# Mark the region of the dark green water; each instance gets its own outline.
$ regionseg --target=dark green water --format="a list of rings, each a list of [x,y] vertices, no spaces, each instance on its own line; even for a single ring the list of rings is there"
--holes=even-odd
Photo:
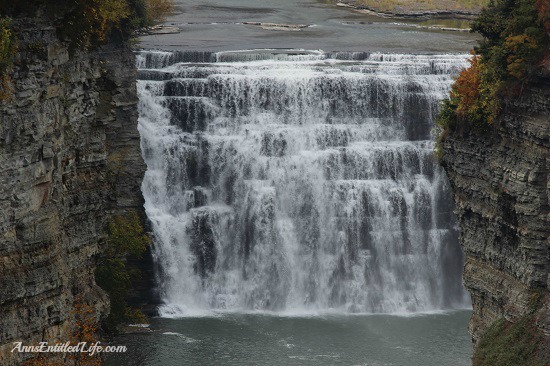
[[[109,357],[107,365],[157,365],[161,366],[182,365],[365,365],[380,366],[384,365],[421,366],[455,366],[470,365],[471,343],[466,327],[471,311],[456,311],[447,313],[407,316],[377,315],[338,315],[307,317],[297,317],[251,314],[229,314],[211,317],[202,317],[175,319],[153,319],[150,333],[120,336],[114,343],[128,346],[128,353]]]

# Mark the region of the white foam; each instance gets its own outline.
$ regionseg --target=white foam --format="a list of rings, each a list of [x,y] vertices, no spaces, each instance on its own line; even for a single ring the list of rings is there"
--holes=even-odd
[[[448,184],[442,170],[433,163],[430,131],[440,100],[448,93],[454,73],[466,64],[466,55],[326,54],[320,51],[275,54],[244,51],[195,56],[210,62],[174,62],[194,57],[163,52],[142,53],[137,66],[162,70],[162,80],[139,80],[141,148],[148,167],[142,187],[146,210],[155,234],[154,256],[161,268],[161,294],[165,304],[158,309],[162,317],[215,316],[235,312],[303,316],[386,313],[404,315],[470,306],[460,280],[460,263],[452,270],[443,268],[459,252],[450,211]],[[166,73],[173,75],[175,82],[164,81]]]

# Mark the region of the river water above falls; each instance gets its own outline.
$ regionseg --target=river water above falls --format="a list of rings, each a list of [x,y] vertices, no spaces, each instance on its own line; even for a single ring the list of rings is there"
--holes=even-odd
[[[476,43],[476,36],[465,32],[439,31],[416,28],[419,23],[396,19],[384,19],[371,15],[361,14],[351,9],[335,6],[333,0],[201,0],[174,0],[176,4],[176,12],[166,20],[166,25],[179,29],[181,33],[145,36],[141,38],[141,47],[179,50],[183,48],[194,50],[223,51],[256,48],[280,48],[321,49],[327,51],[371,51],[412,53],[441,52],[458,52],[467,53]],[[269,23],[307,26],[299,29],[266,29],[257,23]],[[432,23],[446,25],[445,20]]]

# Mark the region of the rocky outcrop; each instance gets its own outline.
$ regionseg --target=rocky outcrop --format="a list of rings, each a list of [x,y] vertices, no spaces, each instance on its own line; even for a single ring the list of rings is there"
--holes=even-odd
[[[443,144],[443,162],[452,186],[461,232],[461,241],[465,254],[464,282],[471,294],[473,305],[473,315],[470,322],[470,331],[476,342],[495,320],[504,317],[512,323],[533,309],[535,299],[542,295],[543,303],[537,314],[537,326],[549,342],[550,320],[548,291],[550,286],[549,216],[550,120],[550,82],[541,78],[539,83],[524,91],[521,96],[507,103],[499,123],[492,132],[482,135],[473,133],[461,137],[457,136],[448,138]]]
[[[145,168],[141,157],[137,120],[134,55],[128,47],[110,45],[92,52],[69,52],[68,45],[57,38],[55,29],[47,22],[34,19],[16,19],[15,26],[18,42],[16,65],[12,75],[14,90],[13,98],[0,104],[0,365],[19,364],[22,355],[10,353],[14,340],[36,345],[39,341],[68,341],[69,318],[75,299],[94,305],[98,316],[104,316],[108,308],[108,296],[95,284],[94,275],[96,258],[105,240],[105,228],[111,213],[133,209],[142,211],[141,181]]]

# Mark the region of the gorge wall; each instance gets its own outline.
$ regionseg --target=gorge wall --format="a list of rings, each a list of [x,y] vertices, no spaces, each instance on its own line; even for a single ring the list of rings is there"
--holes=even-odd
[[[12,77],[14,89],[13,98],[0,103],[0,365],[19,364],[19,355],[11,354],[12,342],[22,341],[26,344],[36,344],[40,341],[68,341],[70,312],[76,299],[94,306],[98,316],[104,316],[108,308],[108,296],[95,284],[94,275],[96,258],[105,240],[105,227],[112,213],[132,209],[141,212],[143,205],[140,186],[145,167],[141,157],[137,118],[134,56],[130,48],[108,45],[92,52],[69,52],[68,45],[59,40],[53,27],[45,20],[24,18],[13,21],[18,40],[18,50]]]
[[[502,317],[513,323],[532,310],[535,300],[542,295],[542,301],[535,318],[537,327],[543,332],[547,345],[550,330],[549,287],[549,228],[548,224],[549,172],[550,85],[547,79],[540,78],[538,83],[523,92],[521,96],[507,103],[502,116],[494,131],[485,135],[471,134],[461,137],[449,137],[443,144],[443,163],[451,183],[461,231],[461,241],[465,254],[464,282],[471,294],[474,311],[469,329],[476,342],[494,321]]]

